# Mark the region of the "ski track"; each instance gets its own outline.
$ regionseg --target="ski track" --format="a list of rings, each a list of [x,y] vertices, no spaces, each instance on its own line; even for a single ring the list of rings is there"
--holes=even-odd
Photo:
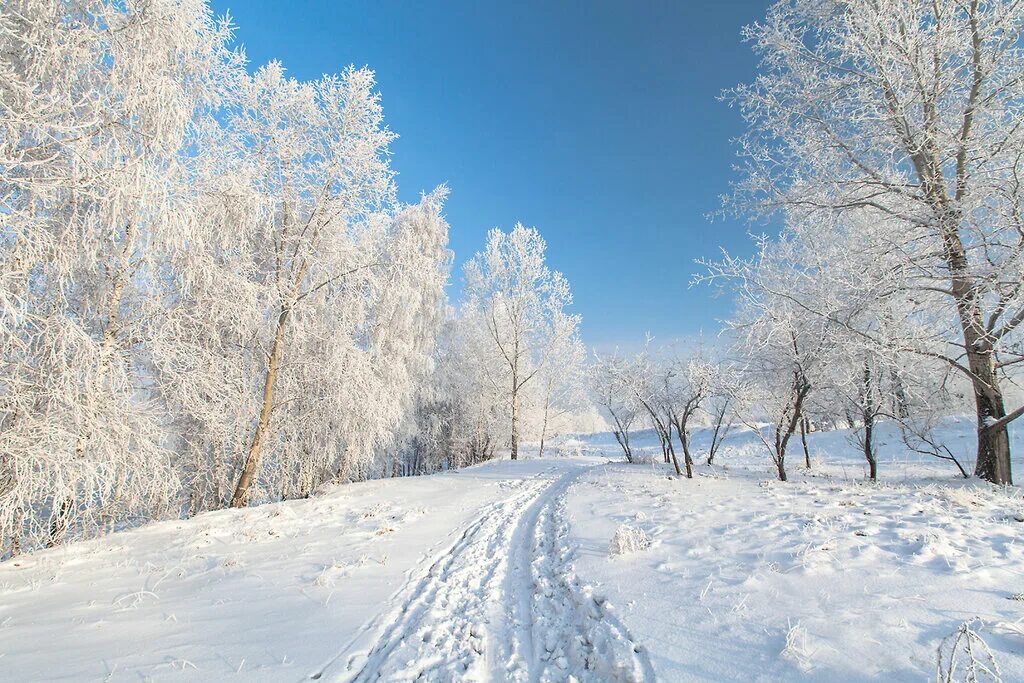
[[[568,546],[568,524],[564,508],[564,493],[589,467],[574,467],[558,476],[556,466],[531,478],[501,484],[514,491],[507,498],[483,507],[473,521],[463,527],[455,542],[416,571],[377,618],[306,679],[359,683],[382,680],[435,682],[450,681],[592,682],[607,681],[638,683],[655,680],[647,655],[612,614],[610,604],[579,581],[573,570],[574,551]],[[375,633],[369,650],[353,651],[354,644],[369,632]]]
[[[588,468],[566,476],[550,487],[529,525],[525,551],[516,554],[526,559],[527,567],[519,567],[520,575],[510,583],[511,595],[527,596],[528,614],[520,614],[513,636],[513,649],[523,656],[512,656],[504,679],[518,681],[599,683],[606,682],[643,683],[656,680],[645,648],[635,642],[629,632],[611,612],[612,606],[589,586],[582,585],[574,570],[575,549],[569,543],[569,525],[565,509],[565,493]]]

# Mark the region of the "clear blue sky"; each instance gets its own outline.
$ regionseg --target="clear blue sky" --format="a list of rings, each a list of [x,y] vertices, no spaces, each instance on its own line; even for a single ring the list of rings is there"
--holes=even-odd
[[[392,148],[401,199],[411,201],[443,181],[452,189],[447,211],[456,261],[454,296],[458,297],[461,264],[482,247],[489,227],[510,228],[517,221],[537,227],[549,242],[548,264],[564,273],[572,285],[586,343],[591,346],[634,345],[648,331],[661,340],[714,332],[727,304],[705,288],[688,288],[694,258],[716,255],[718,245],[748,254],[747,225],[738,221],[706,221],[704,215],[718,207],[718,196],[727,191],[736,154],[728,141],[742,129],[738,113],[715,99],[722,89],[753,77],[756,59],[740,38],[740,26],[764,16],[768,0],[551,1],[547,0],[418,2],[399,0],[331,0],[286,2],[279,0],[213,0],[216,13],[231,13],[253,67],[276,57],[300,80],[338,71],[350,63],[375,69],[388,126],[401,136]]]

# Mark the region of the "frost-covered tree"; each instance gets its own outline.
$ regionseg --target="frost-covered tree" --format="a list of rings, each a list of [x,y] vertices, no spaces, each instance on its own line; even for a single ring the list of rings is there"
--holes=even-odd
[[[495,383],[507,386],[504,393],[509,410],[511,459],[518,458],[521,427],[522,401],[524,393],[552,361],[554,355],[565,343],[565,339],[576,336],[579,319],[566,313],[573,300],[568,283],[559,272],[550,270],[545,262],[546,244],[537,230],[517,224],[508,234],[496,228],[489,232],[486,248],[465,265],[465,322],[474,325],[491,340],[489,355],[500,357],[500,378],[492,374],[489,378]]]
[[[309,83],[290,79],[276,62],[247,75],[242,53],[228,49],[231,26],[214,18],[204,0],[67,0],[15,0],[0,7],[0,330],[0,555],[104,525],[142,520],[176,509],[199,510],[309,494],[326,480],[369,476],[393,461],[414,430],[414,413],[433,370],[450,266],[443,186],[409,207],[396,203],[387,147],[393,136],[384,126],[371,71],[356,68]]]
[[[244,461],[231,500],[232,507],[246,504],[267,443],[275,437],[273,413],[284,405],[275,395],[280,387],[285,400],[306,401],[323,380],[340,379],[335,373],[346,374],[345,358],[366,353],[352,334],[338,335],[336,325],[359,327],[366,309],[360,292],[373,287],[381,265],[374,247],[382,218],[376,213],[393,201],[392,175],[385,152],[393,136],[382,124],[382,112],[370,71],[350,69],[339,77],[326,77],[314,83],[302,83],[286,77],[280,64],[271,63],[246,80],[241,89],[239,106],[229,120],[242,154],[247,154],[252,167],[247,176],[254,184],[264,209],[239,231],[244,235],[243,267],[257,283],[262,295],[252,303],[261,308],[253,318],[257,324],[247,350],[260,369],[261,398],[252,425]],[[312,386],[308,364],[315,358],[323,363]],[[359,368],[346,378],[350,386],[368,378]],[[291,386],[278,387],[283,368],[297,371],[284,373]],[[365,448],[366,444],[345,444],[345,447]]]
[[[706,401],[705,410],[709,416],[711,429],[711,440],[706,458],[706,464],[711,465],[735,424],[737,399],[741,390],[740,376],[733,364],[722,359],[712,364],[711,386]]]
[[[736,298],[736,312],[725,324],[733,339],[732,355],[739,360],[742,388],[736,405],[742,420],[763,442],[771,457],[780,480],[787,480],[785,464],[789,444],[805,416],[808,398],[817,378],[835,348],[827,319],[807,313],[802,302],[817,302],[824,298],[820,278],[801,270],[789,257],[789,251],[762,236],[757,254],[747,261],[726,256],[721,262],[708,264],[709,274],[697,280],[719,281],[729,287]],[[766,429],[758,425],[763,421],[769,422]]]
[[[580,316],[558,312],[553,319],[553,331],[554,347],[549,355],[550,359],[543,369],[537,383],[540,418],[539,456],[543,456],[546,441],[561,432],[566,418],[583,410],[588,404],[585,388],[585,369],[586,351],[579,335]]]
[[[689,355],[673,355],[667,360],[664,370],[665,402],[670,422],[675,429],[684,453],[684,461],[687,478],[693,478],[693,458],[690,448],[690,427],[704,410],[706,403],[714,390],[715,382],[715,368],[706,358],[702,352]],[[721,430],[722,414],[718,417],[717,430]]]
[[[150,513],[167,504],[176,490],[175,473],[152,380],[153,350],[145,345],[178,285],[176,273],[166,268],[167,259],[188,245],[193,222],[188,166],[198,120],[210,113],[231,83],[239,59],[225,48],[231,28],[215,20],[202,0],[149,0],[142,2],[12,0],[0,9],[0,251],[0,536],[59,543],[67,531]]]
[[[607,356],[596,356],[590,368],[590,381],[595,400],[605,417],[610,418],[613,434],[617,442],[622,449],[627,462],[634,463],[634,455],[630,441],[631,430],[642,409],[636,401],[628,387],[626,368],[629,362],[617,352]]]
[[[1024,238],[1021,231],[1021,176],[1024,154],[1024,55],[1020,42],[1024,9],[1016,0],[828,0],[789,0],[772,5],[765,20],[746,28],[746,35],[761,58],[761,73],[755,81],[732,90],[726,98],[739,105],[750,128],[739,144],[747,162],[746,177],[734,199],[759,211],[785,208],[827,225],[842,217],[865,246],[856,253],[884,250],[901,264],[892,284],[927,301],[945,343],[941,350],[928,349],[971,382],[977,418],[977,475],[999,484],[1012,482],[1007,424],[1024,413],[1024,406],[1007,411],[1001,386],[1001,373],[1024,358],[1018,337],[1024,318]],[[911,295],[910,310],[895,311],[900,316],[922,310]]]

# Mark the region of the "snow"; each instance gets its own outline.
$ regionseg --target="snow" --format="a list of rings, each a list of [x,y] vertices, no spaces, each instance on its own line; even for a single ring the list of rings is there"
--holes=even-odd
[[[570,493],[567,506],[580,556],[575,570],[600,587],[639,641],[648,645],[657,680],[844,680],[922,681],[935,677],[937,645],[965,622],[978,617],[983,625],[979,634],[991,648],[1005,680],[1024,680],[1024,610],[1015,595],[1024,588],[1024,544],[1019,543],[1024,526],[1024,502],[1019,491],[956,478],[952,467],[938,462],[914,462],[903,452],[881,465],[881,474],[897,480],[873,484],[848,478],[862,476],[852,448],[839,433],[811,435],[813,469],[809,472],[791,463],[793,481],[782,483],[769,479],[767,457],[737,436],[721,457],[728,470],[702,467],[695,481],[671,480],[668,467],[615,465],[589,474]],[[623,523],[640,527],[655,541],[649,550],[609,560],[608,541]],[[961,425],[946,437],[955,442],[970,438]],[[1019,455],[1024,447],[1019,434],[1014,444]]]
[[[792,482],[775,482],[763,447],[743,431],[729,437],[714,468],[699,464],[695,480],[676,479],[662,464],[622,464],[611,434],[578,437],[569,451],[586,455],[497,462],[432,476],[383,480],[339,487],[314,499],[202,514],[190,520],[166,522],[27,555],[0,565],[0,667],[6,680],[410,680],[626,681],[927,680],[935,675],[937,647],[966,623],[986,643],[1005,680],[1024,680],[1024,544],[1020,544],[1024,507],[1020,490],[958,479],[952,466],[905,454],[883,428],[879,484],[865,483],[856,451],[842,432],[811,434],[812,470],[790,463]],[[968,422],[947,425],[946,440],[969,447]],[[610,552],[615,537],[635,539],[627,554]],[[638,446],[656,449],[652,433],[635,436]],[[706,435],[697,430],[693,448],[700,454]]]

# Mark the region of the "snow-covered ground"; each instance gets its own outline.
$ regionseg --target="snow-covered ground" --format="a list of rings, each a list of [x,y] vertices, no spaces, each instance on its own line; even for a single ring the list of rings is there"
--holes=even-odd
[[[912,462],[904,455],[883,460],[879,484],[849,479],[864,476],[854,450],[841,433],[812,435],[813,470],[797,466],[803,457],[797,444],[788,484],[771,480],[767,460],[747,435],[738,435],[716,471],[702,466],[695,481],[669,480],[666,467],[612,466],[590,473],[570,492],[568,509],[579,554],[575,570],[599,589],[637,640],[648,647],[658,680],[754,681],[803,680],[836,681],[934,681],[937,646],[964,622],[980,617],[974,626],[991,649],[1006,681],[1024,681],[1024,508],[1019,488],[1001,489],[956,477],[953,467],[937,462]],[[642,529],[653,542],[648,550],[610,559],[609,540],[621,525]]]
[[[491,463],[459,472],[342,486],[317,499],[205,514],[191,520],[161,523],[0,563],[0,680],[523,680],[631,681],[926,680],[934,677],[937,646],[968,619],[992,651],[1005,681],[1024,680],[1024,499],[1017,488],[1002,490],[956,478],[952,466],[908,456],[883,429],[880,484],[864,483],[862,465],[843,432],[811,435],[814,468],[804,471],[794,447],[790,483],[774,483],[766,456],[748,433],[731,436],[716,469],[701,465],[694,481],[670,478],[664,465],[623,465],[609,434],[582,439],[587,456]],[[949,427],[949,441],[970,450],[969,424]],[[631,544],[609,543],[627,527]],[[652,449],[650,435],[639,435],[639,445]],[[1016,453],[1024,454],[1024,439],[1016,435]]]

